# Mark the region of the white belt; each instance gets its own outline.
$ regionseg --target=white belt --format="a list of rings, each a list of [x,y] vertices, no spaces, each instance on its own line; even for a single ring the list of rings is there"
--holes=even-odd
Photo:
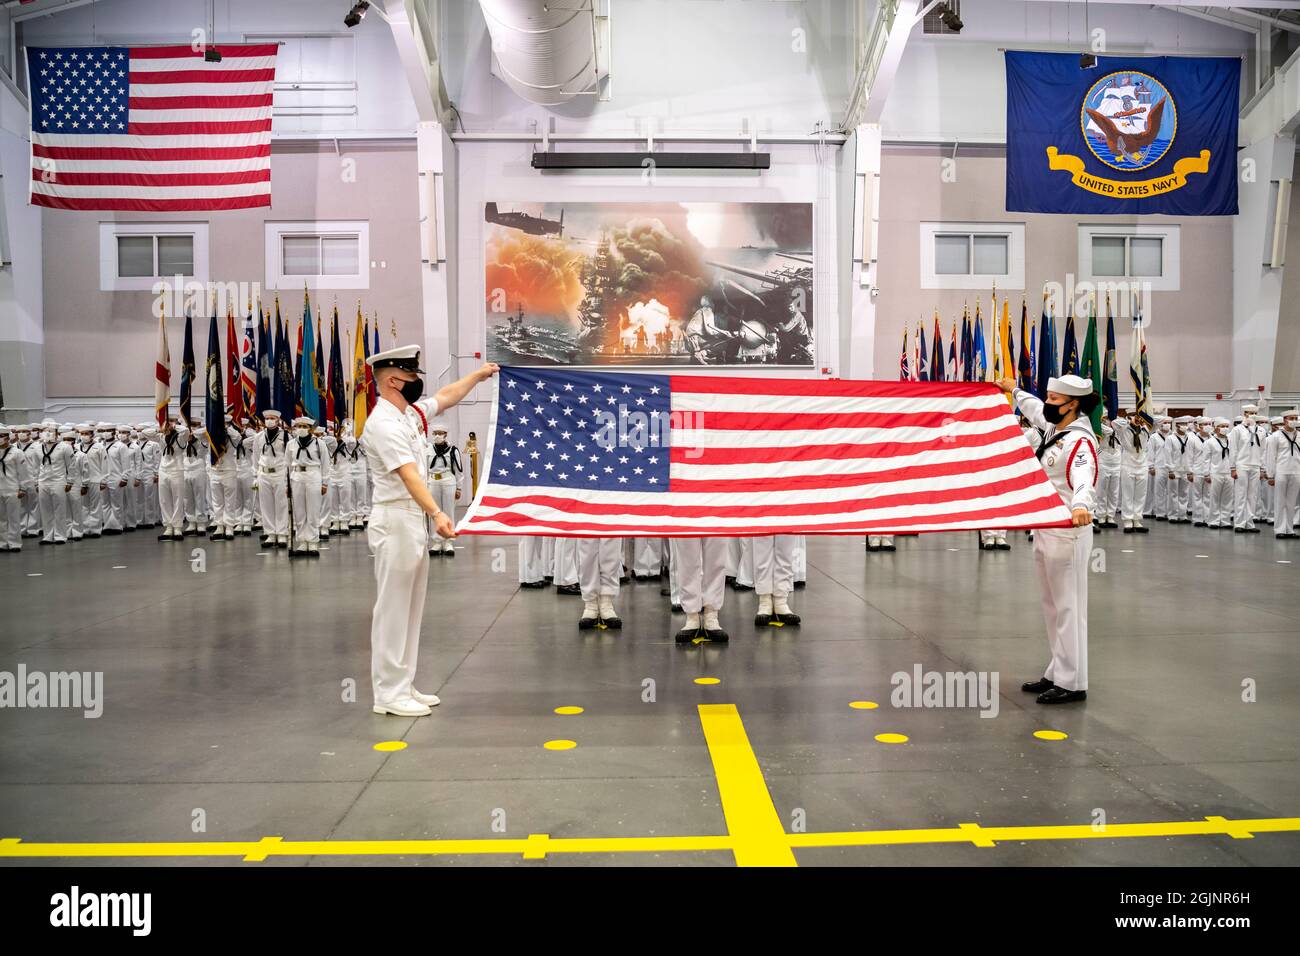
[[[423,509],[411,498],[397,499],[381,502],[372,502],[372,508],[388,508],[412,512],[422,515],[424,514]]]

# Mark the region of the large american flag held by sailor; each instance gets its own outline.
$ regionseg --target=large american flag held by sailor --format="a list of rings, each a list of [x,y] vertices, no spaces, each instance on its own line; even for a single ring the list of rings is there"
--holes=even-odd
[[[770,534],[854,534],[1070,526],[1070,516],[1018,426],[1004,395],[992,384],[818,380],[600,372],[506,367],[499,374],[485,479],[458,529],[461,533],[575,536],[746,536]]]
[[[205,62],[203,51],[186,46],[29,48],[27,52],[31,98],[31,204],[60,208],[86,210],[189,211],[270,206],[270,143],[277,44],[220,46],[221,62]]]

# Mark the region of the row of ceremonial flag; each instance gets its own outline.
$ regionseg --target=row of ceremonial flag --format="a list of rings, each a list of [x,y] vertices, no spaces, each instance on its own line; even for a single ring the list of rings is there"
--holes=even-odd
[[[1116,418],[1119,408],[1118,367],[1114,319],[1109,292],[1106,296],[1106,344],[1104,358],[1099,352],[1098,312],[1095,292],[1089,304],[1086,331],[1079,342],[1072,303],[1067,311],[1061,349],[1057,352],[1056,318],[1049,306],[1046,293],[1041,317],[1032,321],[1022,299],[1018,352],[1011,321],[1009,299],[1003,298],[999,319],[997,293],[993,289],[991,337],[987,339],[979,302],[973,316],[964,308],[959,329],[954,321],[946,351],[939,316],[935,313],[932,338],[927,342],[924,322],[919,322],[909,351],[909,329],[904,327],[900,363],[900,380],[991,382],[1010,377],[1023,389],[1045,398],[1049,378],[1071,373],[1091,379],[1100,401],[1092,416],[1094,430],[1100,432],[1101,417]],[[1135,394],[1135,410],[1145,422],[1152,424],[1152,395],[1143,324],[1140,315],[1134,318],[1130,348],[1129,378]]]
[[[234,421],[261,421],[266,411],[276,410],[286,419],[307,415],[337,434],[345,420],[352,419],[354,434],[359,437],[378,397],[368,357],[380,350],[378,318],[372,323],[358,308],[349,356],[340,345],[340,319],[335,305],[326,336],[319,317],[313,318],[310,301],[304,289],[303,313],[295,335],[290,322],[282,319],[277,295],[273,313],[251,303],[239,330],[234,315],[228,310],[223,338],[215,310],[209,317],[208,346],[205,374],[206,392],[203,417],[214,461],[219,460],[228,442],[223,417],[229,413]],[[193,422],[194,382],[196,371],[193,343],[193,315],[186,311],[178,413],[186,423]],[[156,417],[160,427],[167,419],[171,393],[171,360],[164,314],[159,321],[159,340],[155,376]]]

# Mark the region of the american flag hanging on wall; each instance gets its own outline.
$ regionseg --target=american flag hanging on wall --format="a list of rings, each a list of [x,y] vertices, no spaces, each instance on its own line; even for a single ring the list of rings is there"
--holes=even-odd
[[[462,533],[576,536],[747,536],[782,533],[847,534],[1070,526],[1070,515],[1022,434],[1003,394],[993,384],[815,380],[598,372],[505,367],[498,376],[486,477],[458,530]]]
[[[222,60],[210,63],[189,46],[28,48],[27,52],[31,101],[31,204],[79,210],[187,211],[232,209],[271,205],[270,148],[276,44],[221,46]]]

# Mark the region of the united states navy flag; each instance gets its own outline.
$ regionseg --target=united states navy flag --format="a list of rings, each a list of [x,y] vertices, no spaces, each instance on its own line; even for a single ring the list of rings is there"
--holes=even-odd
[[[1038,213],[1101,214],[1237,215],[1238,209],[1236,165],[1240,59],[1224,57],[1098,57],[1095,68],[1080,69],[1078,54],[1009,51],[1005,54],[1007,89],[1007,210]]]

